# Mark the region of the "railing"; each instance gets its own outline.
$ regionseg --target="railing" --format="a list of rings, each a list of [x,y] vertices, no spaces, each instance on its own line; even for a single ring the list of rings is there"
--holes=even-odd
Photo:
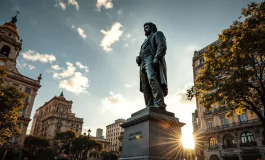
[[[252,142],[242,143],[239,144],[240,147],[246,147],[257,146],[257,142],[255,141]]]
[[[227,107],[225,106],[219,106],[218,108],[214,108],[211,110],[204,110],[206,111],[202,113],[205,115],[206,115],[219,112],[227,109]]]
[[[227,129],[237,127],[247,126],[249,125],[258,124],[260,123],[261,125],[261,121],[258,119],[253,119],[255,120],[250,120],[234,123],[230,123],[225,125],[212,127],[210,128],[205,129],[203,130],[209,131],[213,131]]]
[[[237,148],[237,145],[235,144],[230,144],[226,145],[222,145],[223,150],[224,149],[233,148]]]

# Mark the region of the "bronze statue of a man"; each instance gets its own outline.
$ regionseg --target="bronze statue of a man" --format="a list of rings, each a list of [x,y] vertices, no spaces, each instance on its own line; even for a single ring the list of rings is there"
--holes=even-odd
[[[144,29],[145,35],[147,38],[142,45],[140,51],[140,55],[136,57],[136,62],[140,68],[140,91],[143,92],[145,101],[146,107],[157,107],[161,109],[165,110],[166,105],[164,101],[164,98],[168,93],[166,69],[166,65],[165,56],[167,48],[166,43],[166,39],[164,35],[161,31],[157,31],[156,25],[152,23],[144,23]]]

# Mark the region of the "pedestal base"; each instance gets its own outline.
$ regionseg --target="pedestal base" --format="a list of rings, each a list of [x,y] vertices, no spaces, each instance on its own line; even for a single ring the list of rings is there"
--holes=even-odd
[[[174,113],[169,112],[153,107],[148,107],[150,108],[145,108],[133,114],[132,114],[131,118],[127,119],[127,122],[121,125],[124,129],[123,145],[122,150],[122,156],[119,160],[158,160],[156,159],[171,160],[182,159],[183,148],[181,142],[181,127],[186,124],[179,122],[178,118],[175,118]]]

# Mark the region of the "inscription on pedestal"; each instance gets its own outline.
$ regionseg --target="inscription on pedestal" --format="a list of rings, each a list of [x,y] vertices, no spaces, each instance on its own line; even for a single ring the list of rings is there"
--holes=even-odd
[[[130,133],[129,134],[129,141],[134,140],[142,139],[143,137],[143,136],[141,131],[136,131],[138,132]]]

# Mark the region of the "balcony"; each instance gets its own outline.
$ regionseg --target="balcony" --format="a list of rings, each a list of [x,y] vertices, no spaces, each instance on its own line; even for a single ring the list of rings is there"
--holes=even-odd
[[[226,145],[222,145],[222,149],[235,148],[237,148],[237,145],[235,144],[228,144]]]
[[[238,144],[241,146],[239,147],[248,147],[257,146],[257,142],[255,141],[251,142],[243,143]]]
[[[204,129],[204,131],[210,132],[214,132],[219,131],[231,129],[240,128],[250,126],[257,125],[261,125],[261,121],[258,119],[253,119],[255,120],[244,121],[236,123],[232,123],[224,125],[212,127],[210,128]]]

